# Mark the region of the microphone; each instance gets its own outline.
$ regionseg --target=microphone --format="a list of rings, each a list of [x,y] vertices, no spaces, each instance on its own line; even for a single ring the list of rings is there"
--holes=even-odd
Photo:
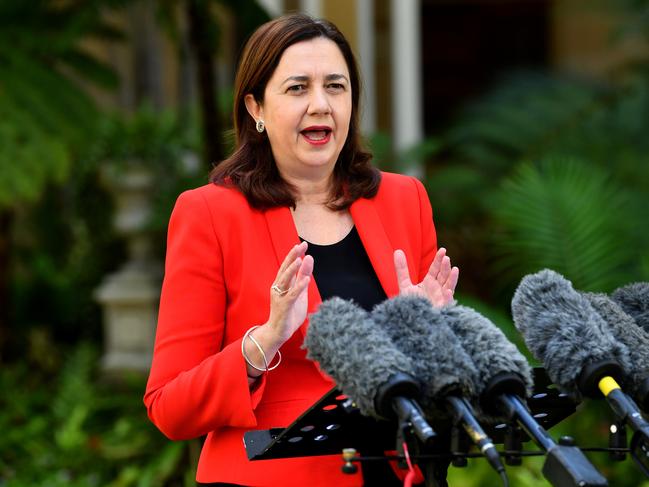
[[[598,293],[581,293],[605,321],[612,336],[627,347],[632,367],[624,371],[629,380],[628,385],[632,396],[639,404],[642,410],[649,411],[649,333],[637,325],[634,319],[630,316],[613,300],[604,294]]]
[[[629,315],[635,320],[636,324],[646,332],[649,333],[649,282],[638,282],[618,288],[611,294],[611,298]]]
[[[477,377],[477,371],[469,356],[463,351],[453,333],[440,317],[440,310],[434,308],[426,298],[410,295],[403,295],[386,300],[373,308],[371,315],[377,325],[386,332],[398,349],[411,359],[415,374],[422,382],[424,390],[422,405],[429,416],[439,416],[441,406],[453,416],[487,459],[490,464],[501,476],[506,486],[505,469],[494,445],[477,420],[470,404],[465,398],[475,396],[474,384]]]
[[[643,417],[634,401],[624,393],[618,383],[624,378],[623,371],[631,368],[628,349],[610,334],[606,324],[584,296],[575,291],[570,282],[555,272],[547,269],[534,274],[525,276],[519,285],[512,301],[512,312],[517,329],[521,332],[530,351],[544,363],[548,375],[556,384],[565,389],[576,389],[588,397],[599,397],[598,390],[603,394],[618,419],[628,424],[635,433],[631,443],[631,449],[638,453],[649,451],[649,424]],[[649,474],[642,461],[649,464],[649,460],[642,460],[633,455],[645,474]]]
[[[449,327],[455,334],[462,347],[472,359],[478,371],[476,386],[482,409],[490,415],[499,416],[504,412],[507,419],[516,421],[547,454],[547,459],[543,467],[543,475],[553,485],[594,486],[605,486],[608,482],[590,463],[581,450],[575,446],[557,444],[550,435],[535,419],[522,398],[529,396],[533,387],[532,371],[527,361],[514,344],[509,341],[501,330],[488,319],[473,309],[463,306],[454,306],[440,310]]]
[[[425,419],[416,399],[420,394],[420,388],[415,376],[410,359],[396,349],[385,332],[375,325],[367,312],[352,302],[334,297],[323,302],[316,313],[311,315],[303,347],[307,348],[307,357],[318,362],[321,369],[334,379],[344,394],[353,399],[362,414],[379,418],[397,418],[402,423],[410,423],[416,436],[424,443],[430,442],[436,435]]]
[[[622,377],[622,370],[629,367],[628,350],[608,333],[608,326],[584,297],[574,290],[570,282],[555,272],[547,269],[524,277],[518,287],[512,300],[512,313],[515,326],[522,334],[527,346],[534,356],[544,363],[547,373],[554,382],[565,389],[576,391],[590,397],[598,397],[598,381],[604,376]]]

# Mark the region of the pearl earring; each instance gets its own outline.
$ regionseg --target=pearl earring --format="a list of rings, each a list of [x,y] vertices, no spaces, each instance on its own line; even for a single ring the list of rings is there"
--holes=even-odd
[[[262,133],[264,131],[265,127],[263,120],[259,119],[261,120],[257,120],[256,125],[256,130],[260,133]]]

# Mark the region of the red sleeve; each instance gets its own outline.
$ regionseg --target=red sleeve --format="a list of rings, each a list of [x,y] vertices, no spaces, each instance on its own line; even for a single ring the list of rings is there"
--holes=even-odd
[[[223,254],[213,226],[213,219],[203,195],[197,191],[187,191],[179,197],[169,223],[164,282],[162,288],[154,354],[144,399],[151,421],[170,439],[179,440],[197,437],[224,426],[255,428],[256,422],[253,410],[260,400],[265,384],[265,379],[251,392],[248,386],[245,362],[241,354],[241,339],[231,343],[222,349],[225,321],[226,294],[223,272]]]
[[[433,218],[432,209],[428,195],[422,183],[418,179],[414,178],[416,188],[419,200],[421,237],[422,239],[421,246],[421,260],[419,266],[419,282],[424,279],[434,258],[437,251],[437,241]]]

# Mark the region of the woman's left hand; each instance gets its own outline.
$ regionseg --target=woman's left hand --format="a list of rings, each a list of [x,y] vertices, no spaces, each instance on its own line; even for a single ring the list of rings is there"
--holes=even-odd
[[[394,252],[394,262],[400,294],[404,294],[417,295],[425,297],[436,307],[441,307],[452,301],[459,274],[459,267],[451,267],[450,259],[446,254],[446,249],[442,247],[438,250],[434,259],[425,277],[420,283],[414,284],[411,281],[406,258],[405,253],[399,249]]]

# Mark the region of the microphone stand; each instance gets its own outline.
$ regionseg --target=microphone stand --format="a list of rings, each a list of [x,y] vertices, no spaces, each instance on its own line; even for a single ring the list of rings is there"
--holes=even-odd
[[[481,458],[483,453],[464,452],[462,445],[468,438],[465,432],[456,424],[456,441],[452,446],[453,422],[441,420],[433,424],[435,436],[423,442],[418,436],[427,437],[427,428],[406,416],[394,421],[381,421],[361,415],[352,400],[336,389],[332,389],[290,425],[285,428],[249,431],[243,435],[248,459],[252,461],[343,453],[342,467],[350,473],[356,470],[354,466],[366,461],[402,460],[404,441],[408,448],[412,462],[417,464],[423,473],[426,487],[448,487],[446,476],[451,461],[457,459],[459,463],[464,458]],[[575,412],[574,403],[554,389],[548,389],[549,381],[537,375],[535,379],[535,395],[546,396],[542,399],[531,398],[528,411],[523,401],[518,405],[532,415],[542,412],[547,416],[541,421],[546,428],[550,428]],[[548,452],[522,452],[521,443],[526,441],[524,429],[508,420],[508,424],[498,425],[487,431],[497,444],[506,441],[504,457],[512,456],[514,461],[525,456],[544,455]],[[635,461],[649,472],[649,447],[638,435],[631,443]],[[368,451],[362,447],[369,444],[382,452],[394,449],[396,437],[397,449],[402,455],[395,457],[380,456],[371,458],[356,455],[356,449]],[[558,460],[569,457],[577,457],[576,448],[564,440],[559,442],[558,451],[568,455],[559,455]],[[510,424],[515,429],[508,433],[507,428]],[[552,485],[575,485],[571,483],[558,483]],[[565,465],[555,465],[561,470],[565,470]],[[612,452],[612,448],[597,450]]]
[[[412,424],[407,421],[401,421],[398,426],[396,440],[397,444],[396,449],[400,458],[399,463],[401,467],[407,468],[405,457],[404,444],[407,445],[410,458],[414,460],[419,467],[423,474],[425,487],[448,487],[447,478],[447,471],[452,459],[448,454],[451,448],[451,443],[450,436],[448,431],[441,431],[437,424],[435,429],[436,435],[434,441],[424,443],[417,436]]]

